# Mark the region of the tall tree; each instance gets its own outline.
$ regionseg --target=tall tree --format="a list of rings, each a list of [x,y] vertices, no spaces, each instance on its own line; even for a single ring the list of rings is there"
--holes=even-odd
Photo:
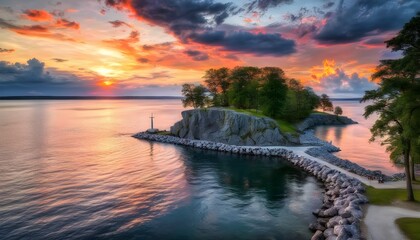
[[[184,99],[182,99],[183,105],[185,107],[191,106],[194,108],[201,108],[205,106],[206,106],[207,102],[206,89],[203,85],[183,84],[182,89],[182,93],[184,97]]]
[[[287,91],[287,86],[285,82],[285,79],[281,78],[279,74],[272,72],[267,77],[267,79],[263,85],[260,93],[263,113],[271,117],[278,117],[281,113],[285,104],[285,102]]]
[[[327,111],[333,111],[333,105],[328,95],[326,94],[322,94],[320,100],[320,106],[324,112]]]
[[[221,68],[217,69],[211,69],[207,70],[204,77],[206,85],[209,91],[212,93],[213,97],[213,104],[216,106],[229,106],[228,97],[228,96],[227,92],[230,86],[231,82],[229,70],[228,68]]]
[[[340,106],[336,106],[334,109],[334,114],[336,114],[338,116],[343,114],[343,111],[341,107]]]
[[[402,158],[405,167],[407,191],[407,197],[409,201],[414,201],[414,197],[411,180],[415,179],[414,168],[414,161],[413,156],[417,156],[413,146],[418,146],[420,142],[419,131],[420,126],[418,118],[420,114],[420,12],[410,20],[398,34],[397,36],[386,42],[388,48],[390,48],[394,51],[402,51],[404,56],[400,59],[386,60],[382,60],[371,78],[380,80],[378,90],[367,91],[361,101],[370,101],[373,103],[366,107],[364,116],[368,117],[374,113],[378,113],[379,117],[371,129],[372,135],[372,141],[379,136],[382,140],[382,144],[386,145],[392,159]]]
[[[229,89],[229,102],[235,107],[244,109],[247,108],[249,109],[253,107],[257,107],[258,104],[256,100],[256,96],[258,92],[258,84],[257,80],[261,72],[260,68],[254,67],[235,67],[232,71],[230,77],[231,82],[231,86]]]

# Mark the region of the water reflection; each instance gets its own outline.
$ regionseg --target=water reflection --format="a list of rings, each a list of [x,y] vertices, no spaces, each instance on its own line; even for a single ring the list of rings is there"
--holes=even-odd
[[[313,217],[309,213],[318,206],[321,194],[319,184],[312,178],[286,164],[274,163],[271,159],[245,158],[211,152],[204,152],[172,145],[142,141],[129,137],[136,131],[149,128],[149,115],[152,110],[156,117],[155,125],[161,129],[168,129],[171,124],[179,119],[182,106],[178,100],[79,101],[34,101],[0,102],[0,130],[4,136],[0,142],[0,236],[5,239],[196,239],[213,239],[217,238],[254,239],[268,238],[273,239],[307,239],[310,235],[306,227]]]
[[[396,166],[389,158],[389,154],[386,152],[385,147],[380,145],[379,141],[370,143],[369,140],[371,136],[370,129],[376,119],[376,116],[366,119],[362,116],[367,103],[362,104],[356,101],[335,101],[334,106],[341,106],[343,109],[344,115],[348,116],[359,123],[359,124],[345,126],[320,126],[315,129],[315,134],[322,139],[327,141],[331,141],[336,145],[340,147],[342,151],[335,154],[341,158],[348,159],[359,164],[364,167],[373,170],[380,170],[388,174],[398,173],[402,171],[401,166]]]

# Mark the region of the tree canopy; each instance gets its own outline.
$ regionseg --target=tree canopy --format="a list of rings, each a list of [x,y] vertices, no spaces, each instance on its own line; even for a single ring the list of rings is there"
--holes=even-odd
[[[183,84],[182,89],[182,94],[184,95],[184,99],[182,100],[184,107],[192,106],[194,108],[201,108],[205,106],[208,101],[205,93],[206,89],[203,85]]]
[[[333,111],[333,105],[328,95],[326,94],[322,94],[320,100],[319,106],[320,104],[320,106],[324,112],[327,111],[331,111],[329,112]]]
[[[399,32],[397,36],[385,42],[393,51],[402,51],[403,58],[397,59],[391,59],[381,60],[375,72],[372,76],[372,79],[379,80],[379,89],[368,91],[367,90],[362,100],[372,102],[365,109],[364,115],[366,118],[375,113],[379,114],[378,118],[371,129],[372,135],[372,141],[379,137],[383,145],[387,145],[387,149],[390,153],[390,157],[395,161],[402,159],[405,169],[407,184],[407,199],[414,202],[414,197],[412,189],[411,180],[415,179],[414,168],[414,163],[418,157],[418,149],[420,145],[419,121],[420,109],[420,12],[405,25],[403,29]]]

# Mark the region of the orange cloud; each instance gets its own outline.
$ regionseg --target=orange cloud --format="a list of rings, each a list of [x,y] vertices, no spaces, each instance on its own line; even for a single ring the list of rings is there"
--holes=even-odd
[[[54,25],[55,27],[60,28],[66,28],[73,29],[77,30],[80,29],[80,24],[76,22],[67,20],[67,19],[60,18],[58,19],[57,19]]]
[[[29,9],[25,11],[24,12],[22,15],[23,18],[33,21],[40,22],[45,21],[49,21],[53,20],[53,15],[52,15],[48,12],[44,10]]]
[[[53,32],[48,28],[52,26],[34,25],[15,25],[4,20],[5,19],[0,18],[0,27],[3,28],[8,29],[11,31],[21,35],[36,37],[44,38],[48,38],[63,41],[65,41],[80,42],[72,38],[60,33]]]

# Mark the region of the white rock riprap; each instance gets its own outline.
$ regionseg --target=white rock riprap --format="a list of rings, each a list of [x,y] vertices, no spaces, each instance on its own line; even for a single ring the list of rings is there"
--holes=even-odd
[[[301,157],[288,150],[280,148],[241,146],[230,145],[216,142],[186,139],[172,136],[145,133],[145,131],[132,136],[136,138],[160,142],[187,146],[210,150],[214,150],[236,154],[259,155],[276,157],[280,157],[301,168],[311,174],[324,183],[326,188],[322,206],[317,210],[312,213],[318,218],[315,223],[310,224],[309,228],[315,232],[312,239],[361,239],[360,222],[363,216],[362,205],[369,201],[364,194],[364,188],[361,182],[338,171],[304,157]]]

